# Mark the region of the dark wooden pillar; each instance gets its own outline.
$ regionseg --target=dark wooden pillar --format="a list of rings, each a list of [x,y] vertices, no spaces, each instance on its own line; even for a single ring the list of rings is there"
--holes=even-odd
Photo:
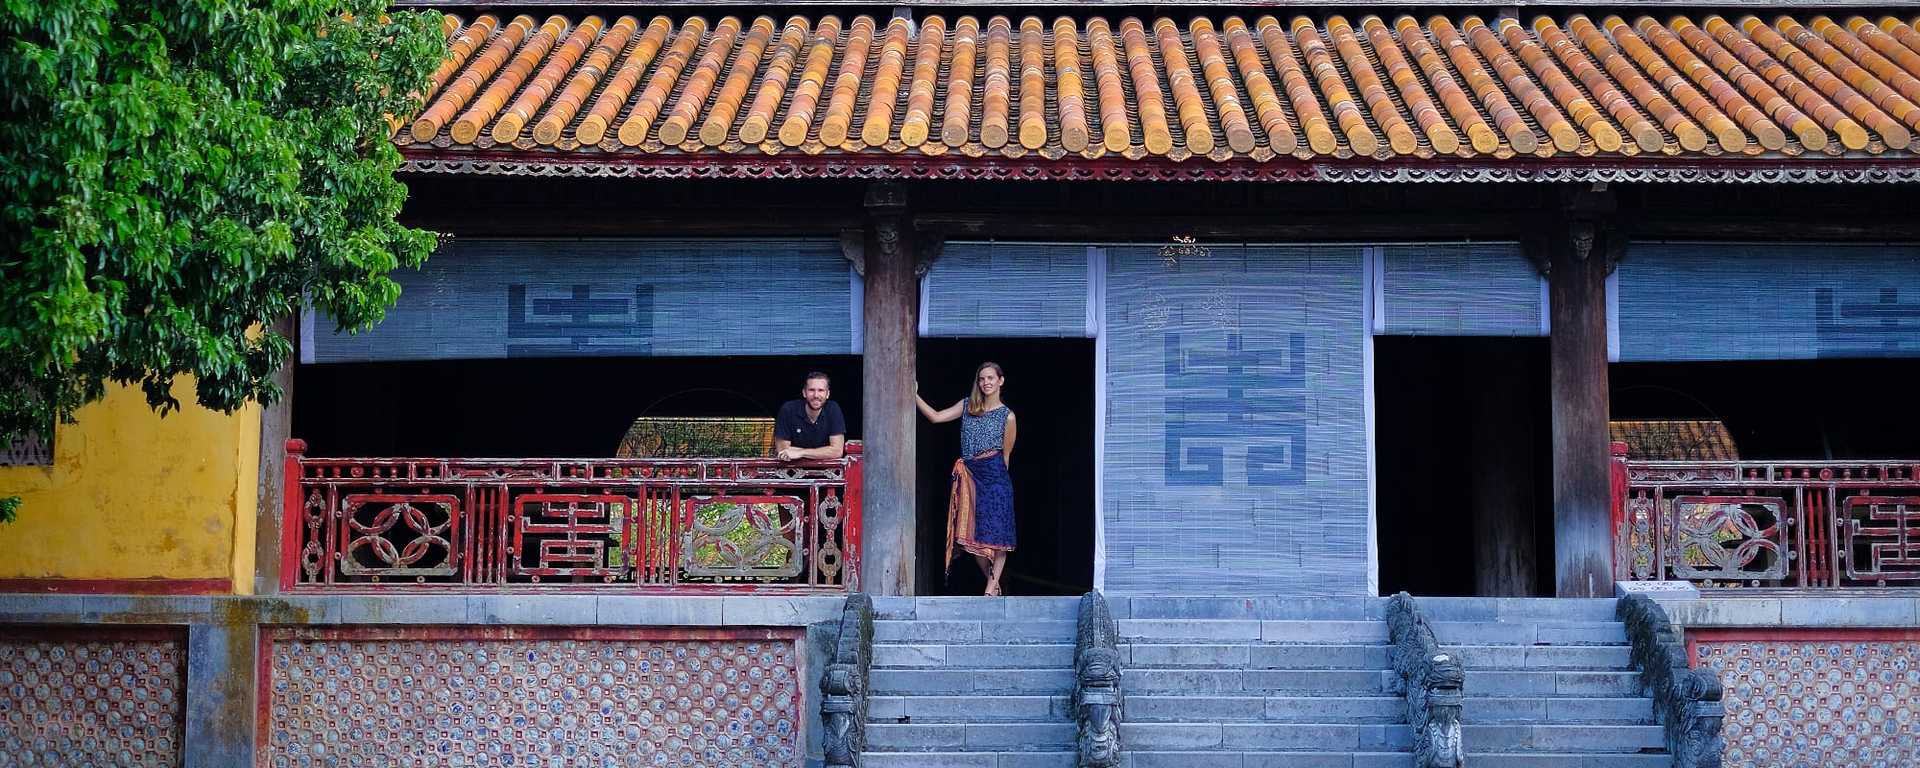
[[[856,266],[864,276],[863,331],[864,335],[862,433],[865,444],[861,589],[875,595],[914,595],[916,520],[915,496],[917,411],[915,403],[919,246],[907,205],[906,187],[896,183],[877,183],[868,188],[865,204],[869,216]]]
[[[1502,348],[1477,347],[1468,363],[1477,380],[1470,386],[1472,519],[1475,548],[1474,594],[1479,596],[1532,597],[1537,593],[1536,511],[1535,482],[1538,420],[1535,408],[1539,391],[1537,359]]]
[[[1564,597],[1603,597],[1612,595],[1609,501],[1609,404],[1606,281],[1622,244],[1617,229],[1612,225],[1613,199],[1606,191],[1582,190],[1567,197],[1562,211],[1533,243],[1548,277],[1551,316],[1550,365],[1556,595]]]

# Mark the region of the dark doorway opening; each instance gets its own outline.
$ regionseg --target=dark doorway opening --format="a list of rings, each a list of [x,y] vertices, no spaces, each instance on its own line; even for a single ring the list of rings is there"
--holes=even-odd
[[[921,396],[938,409],[966,397],[976,367],[987,360],[1001,364],[1007,376],[1006,403],[1017,416],[1017,440],[1010,469],[1015,491],[1017,545],[1003,573],[1003,588],[1008,595],[1078,595],[1092,588],[1094,525],[1094,343],[1087,339],[922,339],[918,347],[918,376]],[[959,422],[935,425],[921,420],[918,432],[916,593],[924,595],[980,595],[986,581],[969,557],[955,558],[949,577],[942,565],[951,468],[958,454]]]
[[[846,415],[850,439],[859,439],[861,406],[861,362],[857,356],[651,358],[534,358],[301,365],[296,371],[292,435],[307,441],[311,456],[536,457],[609,457],[637,416],[772,416],[783,401],[799,397],[805,374],[816,369],[831,375],[832,396]]]
[[[1401,591],[1430,596],[1537,596],[1550,594],[1553,581],[1551,422],[1547,339],[1540,338],[1379,336],[1374,339],[1375,461],[1376,518],[1382,595]]]
[[[1912,407],[1915,382],[1920,382],[1920,358],[1779,361],[1624,363],[1610,366],[1611,419],[1617,420],[1710,420],[1724,423],[1742,460],[1920,459],[1920,408]]]

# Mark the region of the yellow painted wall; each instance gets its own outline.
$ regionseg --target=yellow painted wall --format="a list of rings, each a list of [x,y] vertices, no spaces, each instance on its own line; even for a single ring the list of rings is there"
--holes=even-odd
[[[0,496],[19,495],[23,501],[17,522],[0,525],[0,579],[230,579],[237,593],[252,591],[261,409],[254,405],[228,416],[195,405],[191,381],[179,381],[174,391],[183,408],[163,418],[149,408],[138,388],[111,388],[107,397],[76,412],[77,423],[57,427],[52,467],[0,467]]]

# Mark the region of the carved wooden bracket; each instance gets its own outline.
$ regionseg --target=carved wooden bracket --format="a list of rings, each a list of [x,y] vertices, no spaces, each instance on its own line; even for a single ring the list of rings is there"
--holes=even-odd
[[[864,231],[859,229],[845,229],[840,232],[839,243],[843,256],[852,266],[856,274],[863,276],[866,274],[864,252],[865,248],[864,239]]]
[[[868,228],[874,235],[873,241],[883,258],[899,259],[902,246],[911,245],[916,277],[924,277],[943,251],[946,237],[941,233],[919,229],[907,207],[908,196],[905,184],[881,182],[868,185],[864,202],[870,218]],[[840,243],[843,255],[852,265],[857,274],[866,275],[866,230],[843,230],[840,234]],[[912,238],[911,244],[906,242],[907,236]]]
[[[1605,274],[1611,274],[1624,254],[1625,236],[1616,219],[1617,203],[1612,192],[1602,183],[1591,187],[1569,190],[1563,195],[1559,215],[1550,219],[1546,229],[1538,231],[1523,244],[1523,251],[1542,276],[1551,277],[1552,255],[1562,249],[1576,262],[1584,262],[1597,255],[1604,260]]]

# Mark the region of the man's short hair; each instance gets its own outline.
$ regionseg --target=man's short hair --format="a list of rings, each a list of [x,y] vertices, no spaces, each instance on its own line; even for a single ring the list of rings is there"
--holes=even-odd
[[[807,374],[803,380],[803,386],[815,379],[823,380],[830,388],[831,378],[826,372],[814,371]]]

